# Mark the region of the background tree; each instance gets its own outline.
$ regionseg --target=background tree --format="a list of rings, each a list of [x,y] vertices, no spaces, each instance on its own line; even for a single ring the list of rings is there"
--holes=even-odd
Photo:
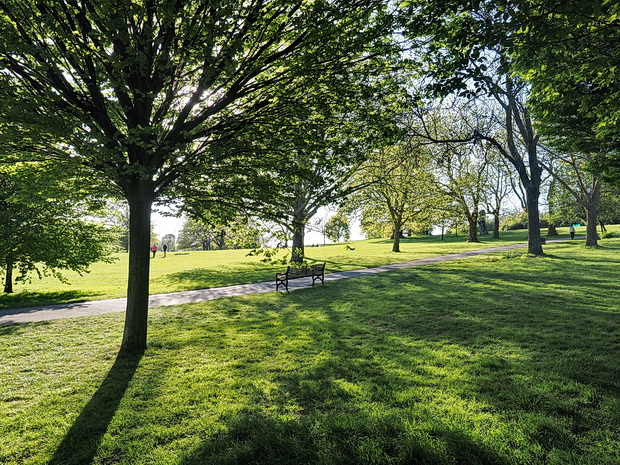
[[[477,154],[475,148],[481,149],[473,145],[466,146],[451,144],[442,148],[440,156],[435,162],[435,170],[436,176],[434,182],[439,192],[453,200],[459,211],[467,220],[468,228],[468,242],[478,242],[478,227],[480,218],[479,214],[484,196],[484,190],[487,180],[486,176],[487,172],[486,161]]]
[[[500,232],[501,216],[507,200],[514,192],[514,171],[511,171],[505,159],[501,155],[496,152],[491,151],[487,155],[487,177],[484,201],[484,205],[487,212],[493,216],[493,238],[500,238]]]
[[[162,241],[162,246],[167,245],[169,251],[173,251],[176,250],[176,238],[174,234],[167,234],[163,236]]]
[[[118,241],[119,245],[123,251],[128,252],[129,250],[129,213],[128,206],[124,202],[113,200],[109,200],[105,209],[102,213],[103,213],[102,221],[116,231],[118,235]]]
[[[545,168],[562,187],[571,194],[575,202],[579,204],[583,209],[586,225],[586,246],[598,246],[597,228],[598,220],[598,210],[602,184],[602,179],[599,173],[585,171],[585,165],[593,158],[588,154],[564,154],[559,152],[549,151],[549,161],[541,163]]]
[[[492,149],[470,141],[470,134],[479,127],[478,118],[470,105],[457,100],[448,108],[441,106],[413,112],[409,124],[408,131],[416,138],[431,143],[426,147],[431,155],[431,168],[433,172],[437,196],[451,199],[450,205],[457,208],[460,215],[466,218],[468,226],[468,242],[478,242],[478,230],[479,220],[485,220],[479,217],[483,200],[486,196],[488,181],[489,165]]]
[[[61,270],[71,270],[81,274],[87,272],[89,265],[97,261],[107,260],[114,240],[114,232],[97,223],[82,219],[88,214],[88,205],[66,191],[74,187],[70,181],[58,178],[53,170],[46,172],[41,169],[35,171],[24,165],[14,165],[10,167],[0,165],[0,236],[4,240],[0,249],[0,268],[5,272],[4,285],[4,292],[13,292],[13,285],[16,273],[18,280],[28,280],[33,273],[39,276],[51,275],[66,283]]]
[[[498,138],[485,131],[475,130],[469,140],[484,141],[491,145],[514,166],[525,192],[528,216],[528,252],[535,255],[543,255],[539,218],[539,200],[542,177],[542,168],[538,161],[538,148],[539,136],[535,130],[526,100],[528,88],[521,78],[510,73],[512,61],[506,50],[513,38],[511,18],[490,1],[468,2],[446,0],[441,2],[412,2],[406,4],[401,17],[412,41],[412,48],[419,48],[420,62],[418,73],[424,76],[427,82],[426,90],[433,96],[444,96],[453,93],[462,97],[484,97],[496,101],[505,130],[505,137]]]
[[[392,232],[393,241],[392,252],[400,252],[400,239],[405,228],[410,227],[417,221],[424,222],[433,196],[432,185],[432,175],[427,171],[428,155],[421,146],[414,146],[412,142],[374,152],[356,175],[367,183],[366,187],[348,199],[349,209],[361,212],[362,222],[362,229],[372,236],[373,232],[381,234],[383,227],[388,225]]]
[[[177,246],[181,250],[210,250],[214,239],[213,232],[210,227],[195,220],[191,219],[184,220],[184,222],[179,232]]]
[[[113,183],[127,200],[130,211],[130,248],[126,319],[121,351],[144,350],[146,343],[148,306],[149,230],[152,203],[166,192],[167,188],[179,180],[189,182],[199,165],[203,176],[232,161],[237,152],[229,148],[244,130],[286,112],[294,115],[305,93],[319,83],[327,87],[341,86],[365,58],[368,62],[384,42],[390,18],[382,13],[386,6],[378,0],[361,0],[305,3],[294,0],[256,0],[219,3],[203,0],[131,2],[116,0],[107,2],[54,0],[43,3],[33,0],[8,0],[0,3],[0,59],[4,94],[26,115],[36,112],[61,121],[69,129],[61,147],[67,148],[67,158],[74,157]],[[238,171],[253,171],[253,160],[236,159]],[[278,159],[271,163],[272,172],[278,173],[282,161]]]
[[[348,219],[343,212],[339,211],[328,220],[325,225],[325,235],[333,242],[340,242],[341,237],[345,241],[350,241],[350,224]]]

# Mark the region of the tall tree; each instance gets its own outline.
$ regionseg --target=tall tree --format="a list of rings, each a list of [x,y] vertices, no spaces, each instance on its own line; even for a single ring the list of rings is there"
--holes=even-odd
[[[182,194],[186,199],[185,208],[195,215],[201,215],[203,211],[217,209],[224,216],[235,210],[250,212],[266,220],[280,224],[292,238],[290,262],[302,263],[305,255],[305,233],[310,221],[320,208],[336,203],[364,185],[363,181],[350,182],[357,169],[370,152],[388,143],[397,131],[394,122],[394,105],[384,103],[390,90],[398,91],[395,81],[362,76],[350,78],[347,87],[328,92],[324,89],[306,97],[310,104],[306,107],[304,117],[293,121],[285,117],[269,127],[261,127],[261,134],[247,133],[240,149],[252,160],[261,159],[261,154],[279,159],[289,175],[285,177],[274,177],[270,166],[262,166],[255,162],[254,182],[248,183],[247,171],[239,173],[237,164],[231,165],[217,183],[212,176],[194,192]],[[395,96],[389,95],[389,100],[398,101]]]
[[[393,239],[392,251],[400,253],[400,240],[403,230],[410,227],[417,221],[424,221],[433,201],[432,176],[427,169],[428,155],[422,146],[416,146],[410,143],[384,149],[373,153],[356,175],[367,183],[366,187],[348,199],[349,209],[360,211],[362,215],[362,228],[368,231],[369,223],[374,226],[381,222],[390,227]]]
[[[434,96],[453,93],[465,97],[481,96],[494,99],[499,105],[507,137],[499,139],[483,131],[477,131],[472,134],[472,139],[482,140],[492,145],[514,166],[526,195],[528,219],[528,252],[535,255],[543,255],[539,215],[539,198],[543,170],[538,161],[539,137],[534,127],[526,98],[529,89],[522,79],[510,73],[512,60],[506,48],[514,40],[510,15],[506,15],[491,1],[470,2],[457,0],[446,0],[439,2],[410,2],[403,10],[402,18],[409,32],[414,47],[419,47],[422,57],[419,72],[427,76],[428,88]]]
[[[615,64],[620,58],[620,5],[616,2],[600,0],[568,1],[553,0],[546,2],[527,0],[503,0],[505,12],[512,17],[514,40],[510,47],[517,69],[532,85],[533,95],[532,108],[537,119],[546,123],[541,128],[541,133],[571,141],[580,151],[594,154],[594,166],[604,171],[607,178],[620,182],[620,129],[618,122],[620,90]]]
[[[467,219],[468,227],[468,242],[478,242],[478,229],[479,221],[485,219],[478,216],[487,193],[490,158],[493,151],[481,144],[476,144],[474,139],[469,135],[480,126],[480,117],[469,103],[457,100],[448,107],[429,108],[412,112],[408,129],[414,138],[431,142],[427,149],[431,155],[431,168],[434,174],[434,181],[439,197],[443,196],[452,200],[452,205],[456,206],[463,217]]]
[[[348,0],[305,2],[298,0],[236,0],[216,3],[206,0],[93,1],[55,0],[41,2],[34,0],[8,0],[0,2],[0,62],[6,95],[28,105],[21,110],[35,110],[53,119],[61,119],[71,131],[61,147],[67,147],[67,157],[76,157],[120,188],[130,208],[130,251],[126,317],[121,351],[144,350],[147,338],[149,255],[148,250],[151,206],[175,181],[190,181],[198,165],[203,175],[232,162],[237,152],[229,148],[244,130],[288,111],[293,118],[300,99],[318,82],[327,86],[341,85],[344,77],[354,72],[360,60],[372,58],[383,43],[389,18],[382,13],[386,6],[380,0]],[[240,159],[238,170],[251,170],[251,161]],[[272,172],[277,173],[282,160],[271,160]]]
[[[549,160],[543,163],[544,167],[563,188],[569,192],[577,203],[583,208],[587,225],[586,232],[586,246],[598,246],[597,226],[598,222],[598,210],[601,193],[602,181],[600,173],[589,172],[584,169],[587,162],[591,160],[592,156],[588,154],[567,154],[551,151]]]

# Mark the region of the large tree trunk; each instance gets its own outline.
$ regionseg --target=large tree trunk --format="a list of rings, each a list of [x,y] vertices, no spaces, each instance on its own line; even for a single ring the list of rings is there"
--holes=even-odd
[[[304,259],[305,255],[304,244],[305,229],[303,225],[299,225],[294,228],[293,233],[292,248],[292,252],[290,262],[295,263],[302,263]]]
[[[598,217],[598,208],[600,197],[600,183],[596,183],[592,192],[589,198],[585,209],[587,226],[586,229],[586,246],[590,246],[594,247],[598,246],[598,238],[597,227]]]
[[[4,292],[7,293],[12,293],[13,291],[13,264],[11,261],[7,261],[6,266],[6,272],[5,279]]]
[[[475,216],[468,216],[468,238],[467,242],[479,242],[478,238],[477,237],[477,230],[478,226],[477,217]]]
[[[543,255],[542,242],[540,232],[539,203],[539,187],[532,181],[526,190],[526,200],[528,224],[528,253],[535,255]]]
[[[556,226],[554,225],[549,224],[548,226],[548,230],[547,235],[550,236],[557,236],[560,234],[558,234]]]
[[[147,341],[147,333],[149,290],[150,244],[150,228],[152,196],[146,193],[137,192],[128,198],[130,209],[130,239],[129,268],[125,324],[121,352],[131,352],[145,350]]]

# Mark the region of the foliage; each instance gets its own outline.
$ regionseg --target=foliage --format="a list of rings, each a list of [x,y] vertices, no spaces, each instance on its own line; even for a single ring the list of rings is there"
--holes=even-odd
[[[222,215],[232,211],[255,215],[286,230],[292,238],[293,261],[303,260],[305,232],[315,214],[323,207],[342,202],[344,198],[364,185],[351,179],[369,153],[387,144],[399,130],[395,126],[395,112],[402,100],[397,80],[388,75],[366,76],[360,70],[347,81],[345,87],[334,90],[320,88],[316,94],[307,93],[308,107],[296,119],[286,115],[280,120],[273,120],[269,126],[260,126],[256,132],[247,131],[243,134],[244,144],[243,150],[255,166],[252,183],[248,183],[247,173],[238,171],[235,164],[221,177],[205,176],[206,181],[199,189],[181,193],[186,200],[184,208],[194,215],[202,215],[205,211]],[[274,176],[272,168],[259,162],[265,157],[287,161],[279,169],[286,171],[287,176]]]
[[[65,281],[61,270],[71,270],[81,274],[87,272],[90,264],[94,262],[107,259],[113,239],[114,232],[96,223],[84,219],[88,212],[86,202],[77,200],[74,192],[70,194],[71,182],[62,178],[52,177],[41,169],[37,169],[24,165],[15,165],[10,168],[2,167],[0,171],[0,237],[4,238],[0,251],[0,268],[6,273],[5,292],[13,292],[13,271],[18,273],[17,280],[24,282],[29,280],[34,272],[39,278],[45,275],[51,275],[60,280]]]
[[[502,229],[506,230],[527,229],[527,212],[522,210],[508,213],[503,216],[500,224]]]
[[[121,249],[127,252],[129,249],[129,209],[125,202],[109,200],[106,205],[102,213],[101,221],[112,229],[118,233],[118,243]]]
[[[509,52],[513,36],[511,15],[491,1],[464,2],[459,0],[443,1],[405,2],[401,18],[413,48],[418,48],[418,76],[423,77],[425,93],[433,97],[452,95],[465,98],[481,98],[488,101],[494,101],[497,108],[496,118],[503,122],[505,132],[499,137],[494,130],[490,132],[473,127],[469,137],[461,138],[461,142],[482,142],[491,146],[513,166],[525,191],[528,215],[528,227],[532,230],[528,237],[528,247],[530,254],[543,255],[542,246],[538,232],[539,226],[539,200],[542,177],[542,168],[538,161],[539,137],[533,125],[527,101],[529,87],[521,77],[511,72],[512,57]]]
[[[130,255],[127,316],[123,350],[144,350],[147,332],[149,256],[148,250],[151,205],[176,186],[190,186],[194,180],[216,179],[232,169],[245,175],[247,184],[259,184],[257,169],[267,167],[272,175],[286,177],[286,165],[280,157],[263,153],[259,161],[244,151],[246,133],[257,134],[257,128],[288,117],[301,121],[308,105],[304,98],[317,89],[329,91],[343,88],[350,76],[368,75],[374,59],[382,55],[389,38],[391,17],[385,14],[386,5],[380,0],[350,0],[303,3],[287,0],[213,2],[204,0],[130,2],[118,0],[107,2],[56,0],[42,3],[34,0],[10,0],[0,3],[0,73],[7,120],[27,123],[58,120],[63,130],[51,141],[59,159],[77,161],[122,193],[130,206]],[[17,133],[27,134],[31,126],[25,124],[18,127]]]
[[[179,234],[177,247],[182,250],[211,250],[215,247],[221,250],[228,248],[240,248],[244,249],[258,247],[260,244],[263,233],[262,227],[256,222],[249,218],[238,217],[225,222],[219,219],[211,217],[210,219],[205,219],[199,220],[189,219],[184,222]]]
[[[324,228],[324,232],[328,239],[329,239],[333,242],[340,242],[341,238],[344,241],[350,241],[350,224],[348,219],[343,212],[338,212],[331,217],[326,223]]]
[[[348,198],[348,209],[361,212],[361,226],[368,236],[384,235],[387,229],[394,239],[393,252],[399,252],[399,241],[404,229],[414,228],[416,222],[425,222],[434,192],[432,188],[432,176],[427,172],[428,155],[423,145],[403,144],[397,146],[389,147],[372,153],[356,175],[356,177],[366,183],[366,187]]]
[[[608,177],[618,182],[617,174],[619,141],[618,123],[620,87],[617,80],[615,67],[609,64],[617,62],[620,37],[619,7],[617,3],[597,0],[562,2],[556,1],[553,6],[527,0],[511,1],[514,6],[510,13],[514,16],[515,39],[513,48],[517,67],[531,84],[533,93],[533,108],[542,132],[557,146],[567,151],[597,154],[596,166],[607,171]]]

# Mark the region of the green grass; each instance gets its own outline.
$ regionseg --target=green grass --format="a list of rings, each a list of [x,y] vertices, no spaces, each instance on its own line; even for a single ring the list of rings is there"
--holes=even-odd
[[[151,262],[151,293],[155,294],[273,280],[275,272],[282,271],[283,265],[266,265],[256,257],[246,257],[248,250],[226,250],[222,251],[169,253],[165,260],[160,252]],[[310,260],[327,262],[326,271],[331,272],[376,266],[438,255],[525,241],[526,231],[503,231],[501,239],[493,239],[482,235],[480,243],[467,244],[465,235],[447,237],[443,242],[436,236],[402,240],[401,253],[391,253],[391,240],[377,240],[357,241],[350,244],[356,250],[347,250],[344,244],[334,244],[316,248],[310,247],[305,250]],[[0,294],[0,310],[32,306],[122,297],[126,295],[128,254],[117,254],[115,263],[96,263],[91,268],[91,272],[81,277],[75,273],[66,272],[70,284],[64,284],[53,278],[35,279],[30,284],[16,283],[14,294]],[[585,233],[585,227],[578,228],[577,234]],[[563,237],[568,236],[568,230],[564,228]]]
[[[608,239],[601,248],[587,249],[578,241],[546,246],[547,258],[534,258],[518,252],[502,253],[327,284],[302,291],[258,295],[152,310],[148,349],[142,357],[116,359],[124,316],[116,314],[0,328],[0,463],[11,465],[47,464],[279,464],[369,464],[608,465],[620,463],[620,307],[618,303],[620,239]]]

